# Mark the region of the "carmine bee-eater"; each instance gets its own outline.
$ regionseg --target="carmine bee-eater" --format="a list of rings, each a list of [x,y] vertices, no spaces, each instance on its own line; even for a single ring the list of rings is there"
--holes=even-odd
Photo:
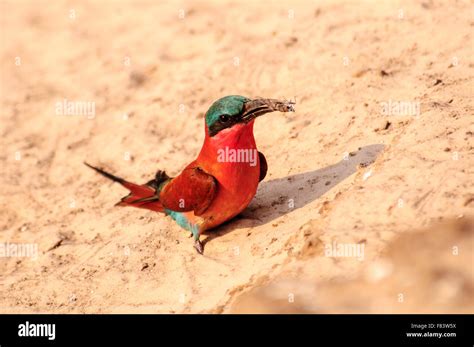
[[[224,97],[214,102],[205,115],[205,139],[197,159],[192,162],[176,177],[170,177],[163,171],[158,171],[154,179],[142,185],[134,184],[86,163],[85,164],[104,176],[126,187],[131,192],[116,205],[143,208],[164,213],[172,218],[182,227],[192,233],[196,250],[202,255],[203,247],[199,235],[205,230],[213,228],[234,217],[244,210],[255,196],[258,184],[266,176],[267,163],[263,154],[257,150],[253,132],[254,122],[257,117],[273,111],[294,112],[294,103],[272,99],[251,99],[241,96],[233,95]]]

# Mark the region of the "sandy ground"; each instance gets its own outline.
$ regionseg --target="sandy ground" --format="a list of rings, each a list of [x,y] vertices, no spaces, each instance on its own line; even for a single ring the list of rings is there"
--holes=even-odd
[[[189,312],[474,312],[473,247],[474,243],[473,50],[473,8],[469,1],[365,1],[232,3],[127,1],[75,2],[0,1],[1,25],[1,62],[0,243],[37,244],[37,257],[0,257],[0,312],[104,313]],[[267,157],[269,171],[251,205],[239,217],[207,235],[204,256],[197,255],[187,234],[167,217],[149,211],[112,206],[127,192],[83,166],[84,159],[140,183],[152,178],[158,168],[175,175],[198,154],[203,138],[203,115],[213,101],[228,94],[296,99],[296,114],[270,114],[256,122],[255,134],[259,148]],[[64,100],[95,103],[95,114],[66,114],[57,108]],[[331,245],[353,245],[364,252],[354,256],[329,255]]]

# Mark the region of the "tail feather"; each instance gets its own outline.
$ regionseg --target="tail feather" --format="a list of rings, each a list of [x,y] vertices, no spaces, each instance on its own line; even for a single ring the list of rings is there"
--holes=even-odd
[[[156,190],[152,187],[146,184],[142,185],[135,184],[128,181],[122,178],[105,171],[102,169],[91,165],[86,162],[84,162],[85,165],[94,170],[98,173],[107,178],[115,182],[119,183],[130,191],[130,194],[122,198],[115,206],[131,206],[148,209],[160,212],[163,212],[164,210],[160,202],[156,197]]]

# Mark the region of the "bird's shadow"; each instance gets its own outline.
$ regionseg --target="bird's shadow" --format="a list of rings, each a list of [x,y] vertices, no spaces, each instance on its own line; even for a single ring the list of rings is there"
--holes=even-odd
[[[203,241],[203,245],[240,227],[250,228],[268,223],[286,214],[303,207],[320,197],[351,175],[356,172],[359,166],[367,166],[374,162],[385,146],[381,144],[375,144],[362,147],[337,163],[324,168],[292,175],[285,177],[262,182],[259,187],[255,198],[246,210],[238,216],[214,229],[204,233],[208,235]]]

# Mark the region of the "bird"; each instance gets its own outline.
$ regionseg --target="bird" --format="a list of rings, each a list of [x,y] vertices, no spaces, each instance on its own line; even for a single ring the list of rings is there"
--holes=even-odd
[[[129,190],[129,194],[122,198],[116,205],[137,207],[163,213],[173,219],[181,227],[190,232],[194,242],[194,247],[199,254],[203,254],[204,247],[200,239],[201,232],[214,228],[238,215],[249,205],[256,193],[258,185],[265,177],[268,169],[266,158],[257,148],[254,136],[254,123],[257,118],[265,114],[277,111],[282,112],[295,112],[293,101],[282,101],[275,99],[258,98],[254,99],[238,95],[229,95],[216,100],[206,112],[204,118],[205,135],[202,147],[196,159],[186,166],[179,175],[170,178],[163,169],[157,171],[154,178],[144,184],[135,184],[102,169],[84,162],[87,166],[109,179],[120,184]]]

